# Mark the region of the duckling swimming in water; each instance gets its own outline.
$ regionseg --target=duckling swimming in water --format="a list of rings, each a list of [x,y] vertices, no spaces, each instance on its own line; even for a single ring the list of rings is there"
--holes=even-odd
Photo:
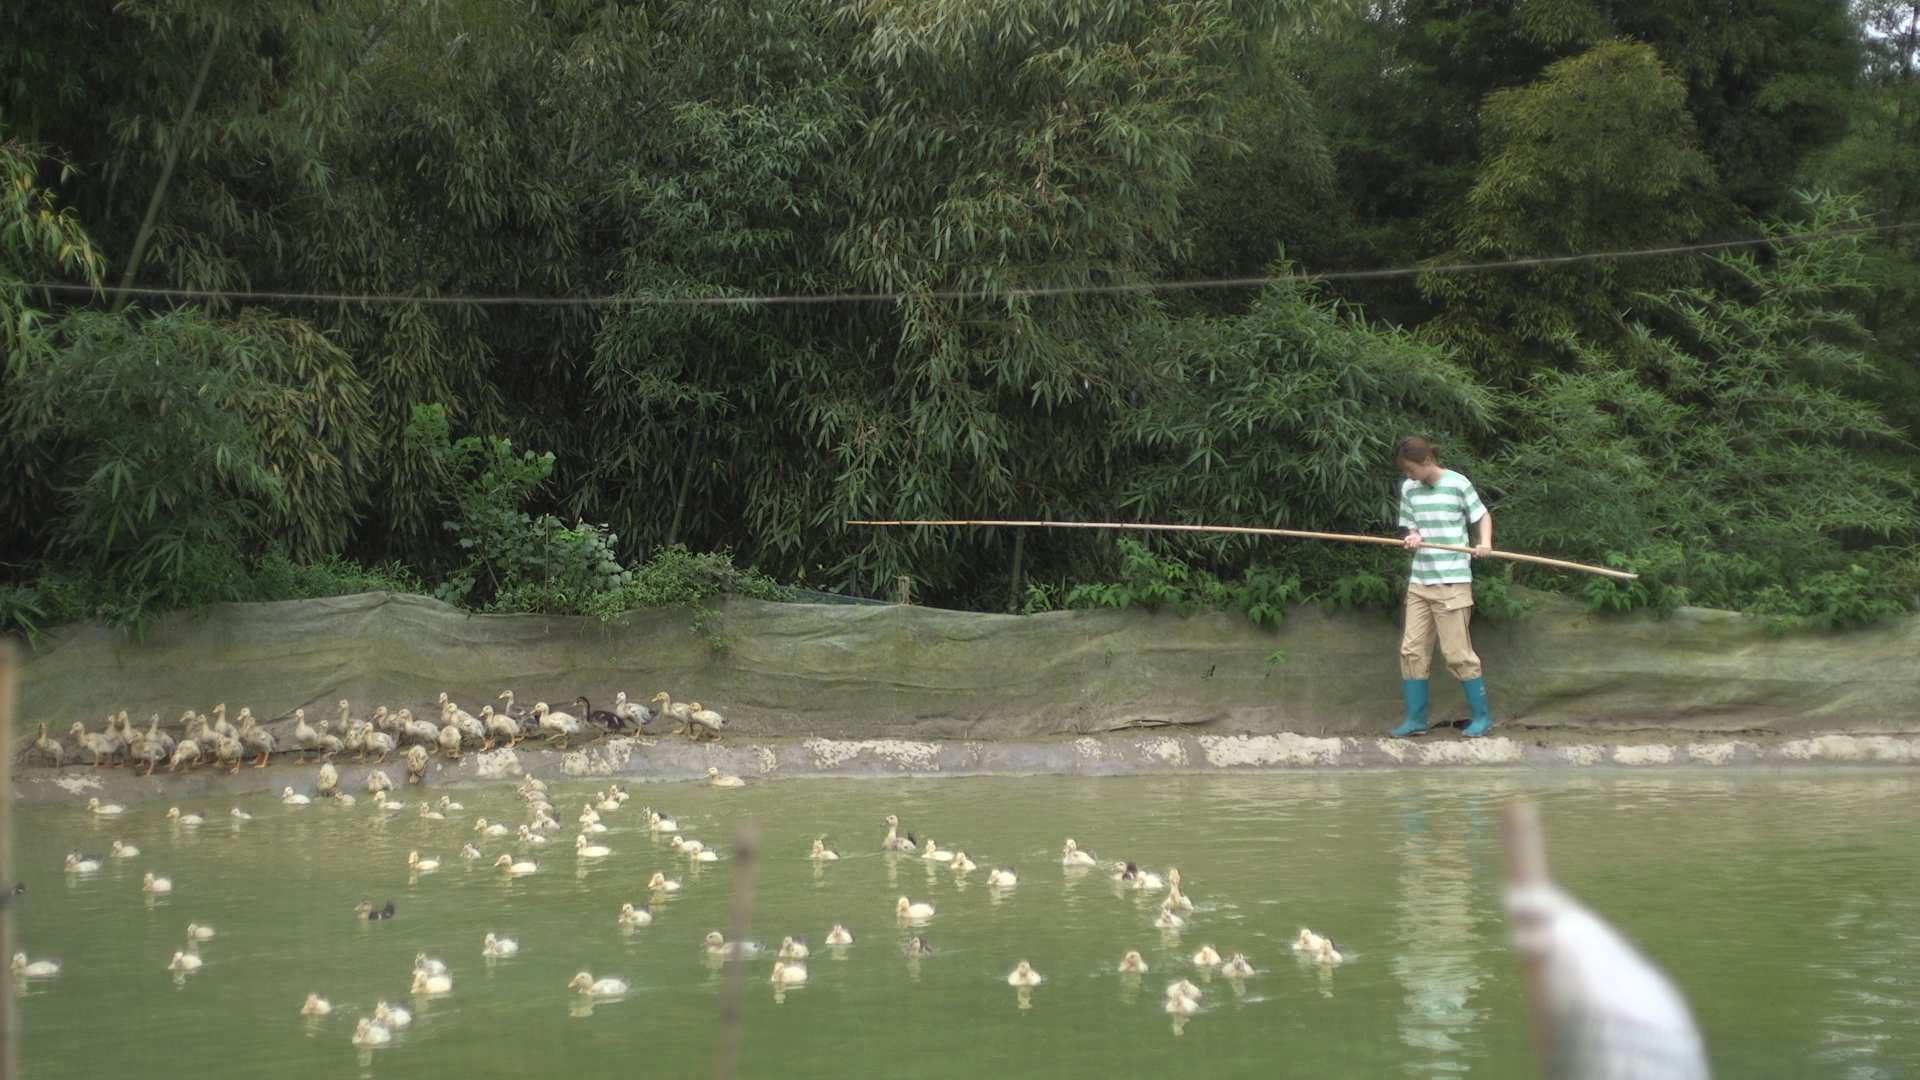
[[[754,955],[761,951],[761,947],[756,943],[748,942],[727,942],[719,931],[709,931],[703,939],[704,948],[710,955],[729,956]]]
[[[111,816],[124,814],[124,807],[118,804],[102,804],[98,797],[88,799],[86,810],[93,814],[103,816]]]
[[[483,816],[476,820],[473,830],[491,838],[504,837],[512,831],[503,824],[489,822],[487,818]],[[435,818],[442,815],[435,814]]]
[[[510,877],[525,876],[537,872],[538,867],[536,862],[532,860],[516,860],[509,855],[502,854],[493,864],[500,868]]]
[[[166,818],[170,823],[182,826],[198,826],[204,823],[204,819],[201,815],[189,813],[183,814],[177,806],[171,806],[167,811]]]
[[[213,927],[190,922],[186,929],[186,936],[191,941],[200,941],[209,940],[216,936],[216,932]]]
[[[904,954],[911,958],[930,957],[935,951],[924,935],[913,937],[903,948]]]
[[[1321,938],[1314,948],[1313,959],[1318,963],[1329,966],[1343,964],[1344,957],[1333,940],[1329,938]]]
[[[417,850],[409,851],[407,862],[410,871],[424,873],[437,871],[441,865],[441,861],[437,858],[428,857],[423,858]]]
[[[775,986],[791,986],[803,984],[807,981],[808,973],[805,965],[797,961],[779,960],[773,965],[771,981]]]
[[[98,859],[84,856],[76,852],[69,852],[65,858],[64,867],[66,871],[73,873],[88,873],[95,872],[101,869],[101,863]]]
[[[673,818],[650,809],[647,813],[649,824],[649,830],[656,833],[673,833],[678,831],[677,821]]]
[[[362,1017],[356,1022],[356,1026],[352,1039],[352,1044],[359,1047],[387,1046],[391,1041],[391,1034],[388,1028],[376,1023],[370,1018]]]
[[[425,971],[415,971],[412,980],[411,993],[428,995],[449,993],[453,985],[451,974],[430,974]]]
[[[195,953],[180,951],[176,951],[168,965],[168,971],[184,974],[199,971],[203,965],[203,959]]]
[[[1186,920],[1173,912],[1162,908],[1154,922],[1154,926],[1159,929],[1174,930],[1183,928],[1186,924]]]
[[[1177,867],[1169,870],[1168,881],[1169,892],[1162,905],[1169,910],[1182,911],[1193,911],[1193,903],[1181,890],[1181,876]]]
[[[395,908],[392,901],[388,900],[383,908],[376,909],[371,905],[370,900],[364,898],[355,906],[354,913],[356,917],[365,920],[376,921],[394,918]]]
[[[718,788],[740,788],[745,786],[745,781],[736,775],[726,774],[721,774],[717,768],[710,766],[706,771],[706,776],[711,786]]]
[[[300,807],[309,805],[311,800],[308,796],[296,793],[290,786],[284,786],[281,795],[281,801],[288,806]]]
[[[12,958],[10,970],[17,975],[38,978],[56,976],[62,968],[59,963],[47,960],[29,961],[26,953],[17,951]]]
[[[951,862],[954,858],[954,853],[938,849],[935,841],[931,836],[923,841],[922,859],[937,862]]]
[[[935,909],[933,905],[923,902],[911,902],[906,896],[900,896],[897,901],[896,910],[897,916],[903,919],[925,919],[933,917],[935,913]]]
[[[812,843],[809,858],[815,861],[834,861],[840,858],[837,852],[825,847],[822,839],[816,838]]]
[[[1200,1010],[1201,995],[1199,989],[1189,981],[1182,979],[1168,986],[1164,1006],[1166,1012],[1177,1017],[1192,1016]]]
[[[126,858],[137,857],[140,853],[140,849],[136,846],[117,840],[113,840],[110,850],[110,855],[115,858]]]
[[[647,884],[649,890],[657,892],[672,893],[680,891],[682,886],[679,881],[667,879],[663,873],[657,871],[652,874]]]
[[[804,941],[788,936],[783,938],[780,950],[778,954],[780,958],[788,960],[804,960],[810,957],[810,950]]]
[[[576,853],[578,857],[590,859],[607,857],[613,853],[609,847],[603,845],[591,844],[585,834],[577,834],[576,839]]]
[[[483,942],[483,957],[490,959],[502,959],[516,956],[520,946],[515,939],[501,938],[491,931],[484,935]]]
[[[151,872],[146,872],[143,877],[142,886],[143,891],[150,894],[170,894],[173,889],[173,884],[169,878],[163,877],[158,877]]]
[[[1248,977],[1254,974],[1254,970],[1248,962],[1243,953],[1235,951],[1221,966],[1220,973],[1229,978],[1241,978]]]
[[[638,907],[630,903],[623,903],[618,918],[619,924],[626,927],[643,927],[651,925],[653,921],[653,916],[650,904],[643,904]]]
[[[424,952],[416,952],[414,972],[424,972],[430,975],[439,974],[447,974],[449,970],[447,966],[443,961],[429,956]]]
[[[1298,936],[1292,944],[1293,951],[1311,953],[1317,951],[1319,945],[1327,939],[1305,927],[1300,927]]]
[[[1222,956],[1209,944],[1205,944],[1191,957],[1194,965],[1206,968],[1213,968],[1219,966],[1222,962]]]
[[[375,1022],[392,1030],[397,1030],[409,1026],[412,1018],[410,1011],[401,1006],[391,1005],[381,999],[376,1004],[373,1016]]]
[[[464,860],[476,860],[483,857],[482,852],[477,847],[470,843],[464,844],[460,852],[460,857]]]
[[[1119,964],[1119,972],[1125,974],[1144,974],[1148,972],[1148,966],[1140,952],[1136,950],[1129,950],[1123,956]]]
[[[596,979],[589,973],[584,971],[575,975],[567,985],[569,989],[591,997],[609,997],[621,995],[627,992],[628,984],[623,980],[611,977]]]
[[[965,874],[977,868],[977,864],[963,851],[955,852],[950,868],[957,874]]]
[[[835,923],[825,938],[826,945],[835,946],[851,945],[854,939],[850,932],[841,924]]]
[[[888,814],[884,820],[888,827],[888,831],[881,844],[883,850],[891,850],[912,851],[917,846],[910,836],[904,838],[898,835],[898,817],[893,814]]]
[[[1137,891],[1157,891],[1164,887],[1164,883],[1159,876],[1139,868],[1136,863],[1128,862],[1123,863],[1115,862],[1115,880],[1132,887]]]
[[[330,1003],[316,993],[309,993],[300,1010],[300,1015],[307,1017],[323,1017],[329,1015],[333,1009]]]
[[[998,888],[1013,888],[1018,884],[1018,878],[1014,871],[1008,868],[996,868],[990,872],[986,883],[991,887]]]
[[[1028,961],[1023,959],[1018,962],[1015,969],[1005,978],[1009,986],[1030,988],[1040,984],[1043,980],[1041,975],[1033,969]]]
[[[1072,838],[1067,838],[1063,847],[1062,856],[1062,865],[1066,867],[1091,867],[1096,865],[1096,860],[1092,855],[1079,849],[1076,841]]]
[[[550,841],[543,835],[533,831],[528,825],[520,825],[517,830],[517,837],[523,844],[536,847],[548,845]]]

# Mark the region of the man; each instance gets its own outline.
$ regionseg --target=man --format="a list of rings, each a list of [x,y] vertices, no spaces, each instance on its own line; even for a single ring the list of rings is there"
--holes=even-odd
[[[1468,478],[1439,466],[1439,447],[1420,437],[1407,437],[1397,443],[1394,462],[1404,476],[1399,503],[1399,525],[1406,530],[1403,546],[1414,554],[1406,600],[1405,623],[1400,651],[1406,717],[1390,734],[1399,739],[1426,732],[1431,651],[1436,636],[1451,673],[1461,681],[1472,714],[1464,733],[1468,737],[1484,736],[1492,726],[1480,661],[1472,648],[1467,628],[1473,604],[1471,562],[1467,553],[1422,548],[1422,543],[1467,546],[1469,526],[1478,530],[1470,558],[1484,557],[1492,551],[1493,521]]]

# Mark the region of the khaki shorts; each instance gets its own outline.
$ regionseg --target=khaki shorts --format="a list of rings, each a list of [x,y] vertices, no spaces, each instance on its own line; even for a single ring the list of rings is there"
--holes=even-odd
[[[1481,664],[1471,645],[1468,628],[1473,604],[1472,587],[1467,583],[1433,585],[1409,584],[1406,597],[1405,620],[1400,652],[1401,673],[1404,679],[1425,679],[1429,677],[1432,647],[1437,638],[1450,671],[1458,680],[1465,681],[1482,676]]]

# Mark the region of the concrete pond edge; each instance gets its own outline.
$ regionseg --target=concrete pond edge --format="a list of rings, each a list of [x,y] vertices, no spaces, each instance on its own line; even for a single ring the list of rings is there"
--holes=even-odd
[[[337,760],[342,790],[363,794],[367,773],[382,767],[403,791],[508,782],[530,774],[549,780],[680,782],[701,780],[709,766],[753,780],[823,777],[955,777],[1017,775],[1113,776],[1182,773],[1495,767],[1553,769],[1696,767],[1713,769],[1920,765],[1920,736],[1831,734],[1797,738],[1700,736],[1684,741],[1634,742],[1537,737],[1525,732],[1468,740],[1444,729],[1412,740],[1289,734],[1195,734],[1169,730],[1034,740],[952,740],[793,738],[698,744],[663,736],[607,737],[576,749],[514,748],[433,760],[422,785],[408,789],[404,766],[392,758],[383,766]],[[266,769],[243,767],[232,776],[205,768],[143,777],[127,768],[17,766],[13,776],[15,801],[39,804],[96,797],[109,801],[183,800],[277,792],[287,787],[310,794],[317,765],[300,766],[285,755]]]

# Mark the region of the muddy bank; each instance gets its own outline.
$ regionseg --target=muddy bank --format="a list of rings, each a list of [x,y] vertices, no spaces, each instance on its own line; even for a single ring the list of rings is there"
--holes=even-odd
[[[1031,740],[774,739],[696,745],[679,738],[613,737],[567,752],[521,747],[467,755],[458,761],[434,760],[422,785],[407,785],[404,767],[392,762],[383,767],[405,801],[439,789],[510,781],[529,774],[556,781],[700,782],[710,765],[753,781],[815,777],[954,777],[1019,774],[1130,775],[1276,770],[1377,770],[1408,767],[1548,767],[1565,769],[1691,767],[1912,766],[1920,763],[1920,737],[1830,735],[1810,738],[1711,738],[1682,742],[1589,740],[1563,735],[1518,733],[1469,741],[1447,731],[1412,740],[1294,735],[1215,735],[1171,732]],[[147,778],[125,768],[26,768],[15,771],[16,799],[31,802],[84,801],[88,796],[126,803],[158,799],[185,802],[293,789],[311,795],[317,766],[297,766],[289,754],[263,770],[244,766],[233,776],[203,768],[171,776],[162,770]],[[366,775],[380,766],[354,764],[349,756],[337,762],[342,790],[364,796]]]
[[[319,721],[347,697],[361,716],[380,702],[430,717],[442,689],[475,712],[504,688],[561,706],[583,692],[603,708],[620,689],[642,700],[661,688],[723,711],[735,739],[1037,740],[1124,731],[1360,738],[1392,726],[1400,707],[1395,622],[1386,616],[1297,609],[1274,631],[1260,630],[1236,615],[1096,611],[1007,616],[917,608],[729,602],[697,631],[686,610],[646,611],[609,623],[580,618],[471,615],[424,597],[378,593],[307,601],[223,606],[162,621],[139,643],[99,625],[62,627],[28,656],[22,687],[23,719],[64,730],[76,719],[93,728],[113,708],[172,722],[185,707],[248,706],[283,735],[295,706]],[[1601,745],[1625,735],[1659,737],[1680,748],[1699,739],[1920,734],[1920,616],[1849,634],[1776,637],[1739,615],[1690,608],[1669,619],[1591,616],[1562,598],[1541,596],[1537,613],[1519,622],[1475,626],[1497,720],[1510,731],[1570,733]],[[1437,722],[1465,716],[1457,686],[1439,669],[1433,690]]]

